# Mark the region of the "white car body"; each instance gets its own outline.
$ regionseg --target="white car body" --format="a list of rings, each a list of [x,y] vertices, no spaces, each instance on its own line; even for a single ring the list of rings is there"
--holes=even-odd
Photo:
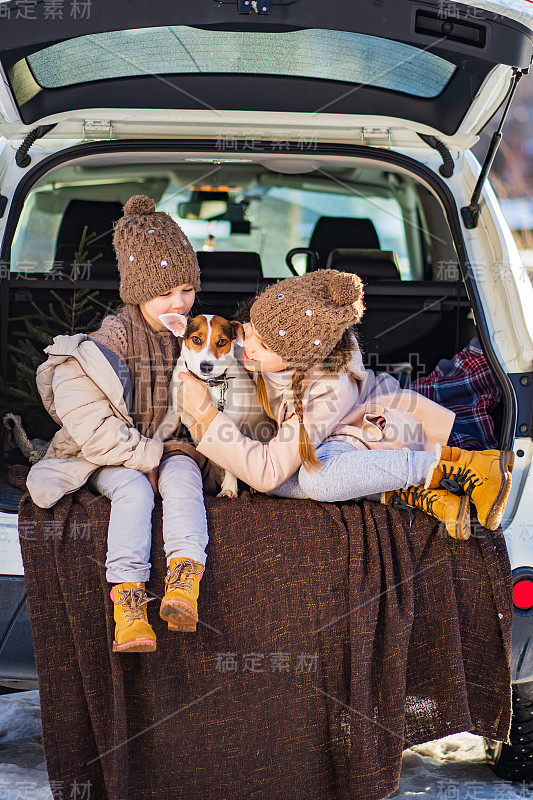
[[[127,141],[131,148],[136,140],[155,143],[229,140],[313,142],[318,146],[309,152],[246,152],[244,160],[289,174],[350,161],[349,155],[320,154],[320,145],[363,146],[380,161],[383,151],[408,157],[434,173],[452,194],[457,214],[469,204],[481,167],[470,151],[481,131],[507,97],[516,69],[527,70],[526,55],[518,66],[494,62],[454,131],[443,131],[439,125],[385,113],[343,113],[324,106],[312,112],[253,109],[203,108],[85,107],[55,111],[29,123],[25,122],[11,86],[9,72],[3,63],[0,38],[0,69],[2,76],[0,95],[0,165],[1,193],[8,200],[0,224],[0,241],[4,236],[13,200],[28,172],[28,167],[16,166],[15,157],[26,136],[39,125],[56,126],[35,142],[30,151],[32,170],[55,155],[77,147]],[[470,279],[477,292],[490,348],[503,374],[533,379],[533,290],[495,195],[487,181],[483,188],[478,227],[462,228]],[[531,410],[528,417],[522,400],[519,419],[515,420],[511,443],[516,455],[512,492],[502,524],[513,569],[533,566],[533,448]],[[533,0],[466,0],[460,4],[446,3],[451,22],[462,14],[464,19],[484,24],[485,14],[496,14],[502,23],[515,23],[524,35],[533,33]],[[3,576],[23,576],[18,539],[16,514],[0,513],[0,556]],[[223,164],[243,162],[243,154],[223,148],[217,157],[207,146],[204,154],[197,148],[180,154],[180,159],[200,161]],[[231,10],[240,26],[249,22],[266,25],[270,20],[282,24],[281,11],[273,4],[270,16],[237,16],[236,3],[217,4],[226,21]],[[437,151],[421,141],[419,133],[438,138],[450,152],[454,167],[453,176],[442,178],[438,172],[443,160]],[[437,1],[427,0],[419,3],[396,0],[397,15],[439,8]],[[530,670],[514,676],[517,681],[530,682],[533,678],[533,659]],[[335,13],[343,15],[346,4],[339,3]],[[181,10],[174,11],[175,24],[179,26]],[[211,4],[209,20],[215,19],[215,4]],[[332,5],[327,15],[335,14]],[[531,392],[530,383],[523,388]]]

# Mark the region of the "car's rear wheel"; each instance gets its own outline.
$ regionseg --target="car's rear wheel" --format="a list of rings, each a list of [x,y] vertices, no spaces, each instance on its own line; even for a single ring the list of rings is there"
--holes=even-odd
[[[528,781],[533,779],[533,693],[524,691],[521,686],[520,695],[517,690],[513,689],[513,713],[510,734],[510,744],[484,739],[487,761],[500,778],[511,781]]]

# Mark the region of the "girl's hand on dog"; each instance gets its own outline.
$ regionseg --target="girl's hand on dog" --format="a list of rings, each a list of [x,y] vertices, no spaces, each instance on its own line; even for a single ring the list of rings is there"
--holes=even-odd
[[[196,421],[200,419],[212,408],[214,408],[208,388],[205,384],[190,373],[186,372],[182,372],[178,374],[182,383],[178,392],[178,401],[180,406],[186,414],[191,416]]]

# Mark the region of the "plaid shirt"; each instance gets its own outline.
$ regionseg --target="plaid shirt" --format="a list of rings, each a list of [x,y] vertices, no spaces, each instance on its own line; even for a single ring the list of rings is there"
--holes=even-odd
[[[456,418],[447,444],[465,449],[488,449],[497,447],[498,443],[494,430],[494,422],[490,412],[496,407],[501,397],[501,391],[483,354],[478,339],[474,338],[462,351],[449,360],[442,358],[430,375],[417,379],[409,388],[455,412]]]

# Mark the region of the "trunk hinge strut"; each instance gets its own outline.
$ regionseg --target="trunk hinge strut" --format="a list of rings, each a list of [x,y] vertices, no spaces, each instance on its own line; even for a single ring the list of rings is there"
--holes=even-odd
[[[271,0],[237,0],[238,10],[239,14],[249,14],[252,10],[259,14],[269,14],[270,10],[270,4]]]
[[[467,229],[473,229],[477,227],[479,218],[479,202],[482,190],[495,157],[502,138],[502,129],[519,82],[523,75],[527,74],[528,70],[521,70],[515,69],[513,79],[504,110],[497,129],[493,135],[475,187],[470,202],[469,206],[461,208],[461,214],[464,224]]]
[[[24,168],[30,165],[31,161],[31,158],[28,153],[31,147],[37,139],[42,137],[54,128],[55,128],[57,123],[56,124],[40,126],[31,131],[26,137],[16,152],[15,159],[17,166]]]

